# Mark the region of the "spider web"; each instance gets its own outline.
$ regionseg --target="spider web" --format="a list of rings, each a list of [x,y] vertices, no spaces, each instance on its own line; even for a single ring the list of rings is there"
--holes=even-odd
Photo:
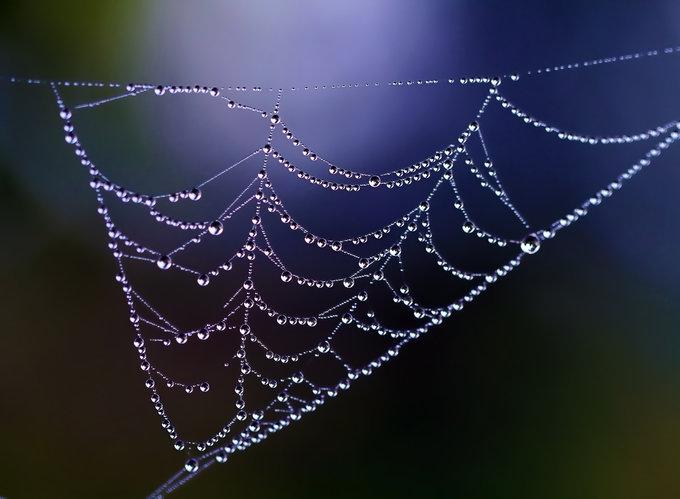
[[[118,272],[114,275],[124,294],[134,335],[133,341],[150,399],[173,448],[189,456],[180,470],[150,495],[158,498],[173,491],[215,463],[225,463],[231,455],[259,443],[349,389],[360,378],[368,376],[400,354],[405,347],[451,317],[513,271],[551,239],[607,200],[680,138],[680,125],[675,121],[634,133],[612,136],[592,136],[561,129],[522,110],[504,95],[503,86],[519,84],[524,78],[678,53],[680,46],[491,77],[308,85],[288,88],[231,86],[223,87],[52,81],[10,78],[10,83],[49,86],[55,96],[67,143],[88,173]],[[208,100],[230,112],[245,113],[267,123],[261,146],[199,182],[171,192],[156,194],[126,188],[99,168],[75,128],[79,112],[133,97],[166,98],[187,94]],[[455,139],[415,163],[380,173],[354,170],[338,165],[300,137],[286,121],[285,106],[287,94],[362,87],[457,86],[483,87],[484,95]],[[511,115],[521,123],[561,140],[594,146],[639,143],[650,144],[642,156],[571,211],[541,229],[534,229],[508,193],[485,140],[485,116],[492,107]],[[284,172],[297,181],[352,196],[363,191],[370,203],[378,192],[426,186],[416,200],[382,226],[363,233],[340,237],[316,231],[293,209],[272,178],[273,170]],[[197,439],[185,438],[165,404],[165,391],[192,394],[215,393],[217,386],[233,397],[219,406],[231,408],[213,430]],[[466,238],[486,244],[483,260],[496,262],[480,271],[454,262],[436,227],[450,232],[453,226]],[[182,295],[193,322],[186,325],[172,319],[174,307],[156,304],[164,297],[149,298],[143,284],[172,275],[171,290]],[[181,358],[194,356],[193,349],[206,348],[220,360],[221,373],[217,382],[193,376],[191,363],[185,376],[172,373]],[[476,217],[477,202],[469,202],[471,179],[479,197],[505,211],[506,222],[499,231]],[[63,88],[97,88],[125,92],[75,105],[65,103]],[[429,294],[418,290],[418,276],[408,270],[427,261],[449,281],[434,286],[428,273]],[[214,216],[195,222],[181,213],[211,196],[223,205]],[[146,243],[154,235],[131,233],[138,217],[174,233],[175,239],[164,237],[156,244]],[[272,93],[275,102],[266,110],[240,101],[239,93]],[[284,255],[277,240],[283,234],[305,244],[304,256]],[[217,288],[219,303],[190,304],[195,288]],[[313,254],[334,262],[308,271],[299,263]],[[153,355],[168,351],[172,359],[160,368]],[[141,208],[132,215],[118,214],[119,204]],[[147,286],[158,294],[167,296],[168,283]],[[228,195],[213,192],[216,185],[236,191]],[[238,174],[247,179],[244,187],[231,179]],[[304,303],[317,304],[328,302],[312,311]],[[436,215],[444,205],[450,209],[443,217]],[[214,245],[229,240],[234,249]],[[298,293],[312,295],[313,299],[295,298]],[[274,303],[273,297],[283,297],[285,304]]]

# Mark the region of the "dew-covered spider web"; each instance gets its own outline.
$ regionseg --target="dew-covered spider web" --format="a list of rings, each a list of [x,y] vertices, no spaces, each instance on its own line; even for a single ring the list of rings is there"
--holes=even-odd
[[[134,346],[149,397],[171,446],[184,457],[180,470],[151,493],[151,497],[165,496],[216,463],[226,463],[232,454],[245,450],[298,421],[396,357],[412,342],[453,317],[570,226],[604,203],[680,138],[679,121],[612,136],[586,134],[564,129],[518,107],[504,90],[551,73],[569,73],[600,66],[678,54],[680,46],[499,76],[309,85],[299,87],[219,86],[54,81],[10,78],[10,83],[49,88],[55,96],[65,140],[87,172],[116,266],[115,278],[127,302]],[[167,192],[149,192],[121,185],[114,165],[104,168],[90,149],[79,119],[125,100],[189,98],[207,101],[237,119],[254,119],[265,130],[254,148],[226,166],[215,166],[211,175]],[[386,87],[443,87],[452,92],[471,87],[479,88],[473,111],[449,141],[416,162],[387,168],[371,165],[361,170],[342,165],[301,136],[287,120],[287,96],[326,91],[387,91]],[[511,174],[495,161],[486,119],[491,110],[561,142],[604,148],[636,143],[644,144],[644,150],[574,208],[537,227],[503,182]],[[387,221],[368,230],[339,235],[336,227],[319,224],[318,211],[332,210],[338,195],[352,203],[355,212],[384,212],[387,195],[398,196],[400,211],[391,213]],[[317,196],[306,203],[288,199],[296,191],[281,187],[284,176],[288,184],[299,182],[333,198],[319,205]],[[179,422],[170,406],[180,414],[179,421],[210,412],[210,428],[200,435]],[[471,268],[455,260],[457,250],[477,244]],[[107,93],[94,100],[81,101],[65,93],[93,89]],[[216,396],[207,410],[193,409],[200,397]],[[197,218],[195,208],[208,200],[212,214]],[[268,96],[269,108],[250,103],[252,95]],[[190,398],[184,405],[173,401],[178,395]],[[479,207],[488,204],[495,206],[483,216]],[[505,218],[495,224],[487,214]]]

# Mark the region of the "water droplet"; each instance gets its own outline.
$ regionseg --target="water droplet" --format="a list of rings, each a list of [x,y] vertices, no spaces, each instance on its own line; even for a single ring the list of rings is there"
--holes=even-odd
[[[539,237],[535,234],[529,234],[522,240],[520,245],[523,252],[527,254],[535,254],[539,250],[541,245],[541,241]]]
[[[223,449],[222,449],[215,454],[215,460],[219,463],[224,463],[227,461],[228,457],[228,453]]]
[[[188,460],[187,460],[184,466],[185,470],[190,473],[194,473],[198,471],[198,462],[196,459],[192,458]]]
[[[170,257],[166,255],[162,255],[156,262],[157,266],[162,270],[166,270],[170,268],[172,264],[172,261]]]
[[[188,194],[189,199],[193,201],[197,201],[201,198],[202,194],[199,188],[193,188]]]
[[[211,223],[208,228],[208,232],[212,235],[220,235],[223,231],[223,225],[220,221],[216,220]]]

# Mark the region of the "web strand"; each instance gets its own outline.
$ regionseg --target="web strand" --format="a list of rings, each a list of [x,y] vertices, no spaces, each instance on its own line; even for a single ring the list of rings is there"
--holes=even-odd
[[[542,67],[537,69],[499,73],[499,76],[486,76],[430,78],[401,81],[397,80],[347,83],[321,83],[307,84],[289,87],[288,92],[346,89],[443,85],[476,84],[488,85],[496,78],[502,77],[505,81],[517,81],[523,76],[535,78],[565,71],[574,71],[616,64],[626,63],[664,56],[680,54],[680,46],[668,46],[661,48],[638,51],[612,56]],[[138,89],[144,91],[152,88],[165,90],[173,89],[177,92],[200,92],[207,93],[211,88],[232,92],[278,92],[284,89],[280,87],[257,85],[202,85],[188,86],[153,84],[111,82],[54,80],[13,76],[0,76],[0,80],[4,80],[10,83],[33,86],[54,85],[58,87],[127,89],[128,93],[122,97],[135,95]],[[261,112],[254,108],[250,109]]]

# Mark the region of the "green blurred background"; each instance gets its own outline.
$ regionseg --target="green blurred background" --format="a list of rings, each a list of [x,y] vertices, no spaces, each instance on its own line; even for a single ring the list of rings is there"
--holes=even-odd
[[[680,245],[677,199],[677,156],[633,182],[621,196],[543,249],[533,260],[447,325],[415,343],[399,359],[288,430],[212,469],[177,493],[176,497],[309,498],[662,499],[680,497],[680,318],[677,256]],[[111,277],[113,268],[84,178],[60,143],[53,101],[45,89],[0,86],[0,220],[2,224],[0,302],[3,319],[0,348],[0,497],[139,497],[151,491],[182,462],[170,448],[142,389],[124,306]],[[0,11],[0,73],[41,77],[114,81],[198,81],[331,80],[317,65],[354,39],[352,55],[337,62],[338,75],[349,67],[383,80],[404,74],[474,72],[480,69],[526,67],[679,42],[677,5],[673,1],[631,4],[464,2],[381,2],[368,6],[360,2],[216,3],[218,2],[72,2],[4,2]],[[295,47],[316,43],[317,58],[300,60]],[[220,24],[236,37],[228,47],[212,32]],[[401,42],[376,47],[382,36]],[[668,74],[669,84],[676,87],[678,71]],[[669,111],[679,107],[672,101],[660,108]],[[612,253],[612,248],[633,248],[632,252]],[[315,29],[312,41],[300,34]],[[379,17],[383,23],[365,27]]]

